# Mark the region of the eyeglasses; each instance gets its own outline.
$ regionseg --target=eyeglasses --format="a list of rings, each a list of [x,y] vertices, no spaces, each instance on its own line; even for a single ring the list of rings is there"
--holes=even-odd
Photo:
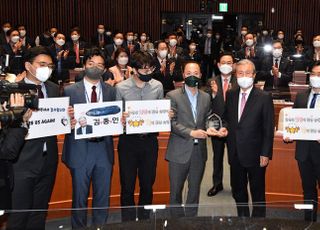
[[[253,76],[254,73],[252,72],[245,72],[239,71],[241,72],[236,72],[236,75],[242,77],[246,76],[249,77]]]
[[[54,68],[55,70],[55,65],[53,63],[39,62],[35,62],[41,66],[39,67],[47,67],[53,70]]]
[[[151,74],[155,69],[155,67],[150,67],[148,68],[138,69],[138,73],[143,74]]]

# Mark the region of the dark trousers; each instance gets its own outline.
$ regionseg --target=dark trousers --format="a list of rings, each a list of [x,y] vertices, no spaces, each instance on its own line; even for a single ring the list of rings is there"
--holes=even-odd
[[[262,167],[258,166],[254,167],[243,167],[237,159],[234,159],[230,166],[232,195],[236,202],[238,215],[240,217],[250,217],[248,202],[248,192],[247,188],[249,183],[252,201],[253,204],[252,217],[266,217],[265,194],[265,173],[266,167]]]
[[[202,79],[203,86],[207,84],[207,80],[212,77],[213,68],[214,62],[213,64],[214,60],[213,55],[203,55],[202,68],[202,74],[203,74],[201,79]]]
[[[211,140],[212,140],[213,156],[213,175],[212,177],[214,186],[223,186],[223,168],[224,152],[226,140],[227,139],[223,138],[212,137]]]
[[[90,187],[90,182],[92,181],[93,200],[92,201],[92,224],[95,226],[99,226],[103,225],[107,222],[109,202],[110,189],[112,166],[107,156],[105,148],[105,142],[88,142],[88,153],[86,163],[78,168],[71,168],[72,184],[73,189],[72,208],[82,208],[86,209],[88,204],[88,199]],[[73,230],[74,229],[87,227],[87,210],[76,210],[72,212],[71,222]]]
[[[199,199],[200,191],[200,187],[203,176],[205,165],[205,160],[201,158],[202,154],[198,145],[194,145],[193,152],[189,161],[184,164],[172,162],[170,160],[169,165],[170,191],[170,205],[178,207],[171,208],[171,213],[173,217],[191,216],[195,216],[197,215]],[[179,207],[182,203],[182,192],[186,179],[188,182],[188,191],[186,203],[187,206],[185,210]]]
[[[119,139],[118,149],[119,157],[121,191],[121,206],[125,206],[127,207],[122,209],[122,220],[125,221],[136,220],[136,209],[131,206],[135,206],[134,195],[136,179],[138,175],[140,189],[138,206],[152,204],[153,192],[152,188],[155,181],[158,152],[158,142],[156,134],[149,134],[147,135],[121,135]],[[150,213],[142,208],[138,210],[138,219],[145,219],[149,218]]]
[[[318,195],[317,185],[319,184],[320,180],[320,164],[315,163],[310,156],[305,160],[307,161],[298,161],[298,163],[300,174],[301,177],[303,190],[305,203],[309,204],[313,204],[313,210],[306,210],[305,213],[305,220],[308,221],[317,221]]]
[[[36,176],[29,176],[19,172],[14,175],[14,188],[12,194],[12,209],[17,210],[21,209],[26,210],[34,209],[47,210],[54,184],[56,172],[56,167],[51,168],[43,167],[40,174]],[[45,229],[46,211],[38,211],[32,212],[23,212],[13,213],[9,215],[8,225],[8,229],[28,229],[32,230],[41,229]]]

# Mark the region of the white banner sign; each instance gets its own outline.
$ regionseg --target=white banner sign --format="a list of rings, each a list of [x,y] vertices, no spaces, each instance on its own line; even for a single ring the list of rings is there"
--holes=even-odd
[[[70,119],[68,113],[69,97],[60,97],[58,98],[47,98],[39,99],[39,110],[31,112],[33,113],[29,121],[30,128],[28,133],[26,137],[27,140],[42,137],[52,136],[57,135],[69,133],[71,132]]]
[[[129,134],[145,133],[164,132],[171,131],[171,127],[169,115],[170,105],[170,100],[145,100],[141,101],[126,101],[125,106],[126,104],[126,110],[129,114],[126,120],[126,133]]]
[[[74,114],[77,121],[75,128],[75,139],[91,138],[96,137],[100,137],[104,136],[122,134],[123,132],[123,126],[121,121],[122,113],[122,101],[116,101],[112,102],[95,103],[75,104],[74,107]]]
[[[284,138],[287,137],[292,140],[320,140],[320,109],[290,109],[285,111],[284,116],[284,135],[283,133]]]

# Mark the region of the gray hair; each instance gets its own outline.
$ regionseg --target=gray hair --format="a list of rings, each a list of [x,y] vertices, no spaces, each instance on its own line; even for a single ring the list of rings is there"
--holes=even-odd
[[[251,65],[253,69],[253,73],[256,73],[256,69],[254,63],[251,61],[247,59],[244,59],[240,60],[240,61],[236,63],[236,68],[241,65]]]

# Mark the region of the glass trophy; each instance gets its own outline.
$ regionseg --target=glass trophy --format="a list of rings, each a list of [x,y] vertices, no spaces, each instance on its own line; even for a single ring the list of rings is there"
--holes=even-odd
[[[206,127],[207,129],[209,128],[213,128],[217,130],[218,131],[221,127],[222,129],[222,121],[221,117],[214,113],[210,115],[207,119],[206,123]]]

